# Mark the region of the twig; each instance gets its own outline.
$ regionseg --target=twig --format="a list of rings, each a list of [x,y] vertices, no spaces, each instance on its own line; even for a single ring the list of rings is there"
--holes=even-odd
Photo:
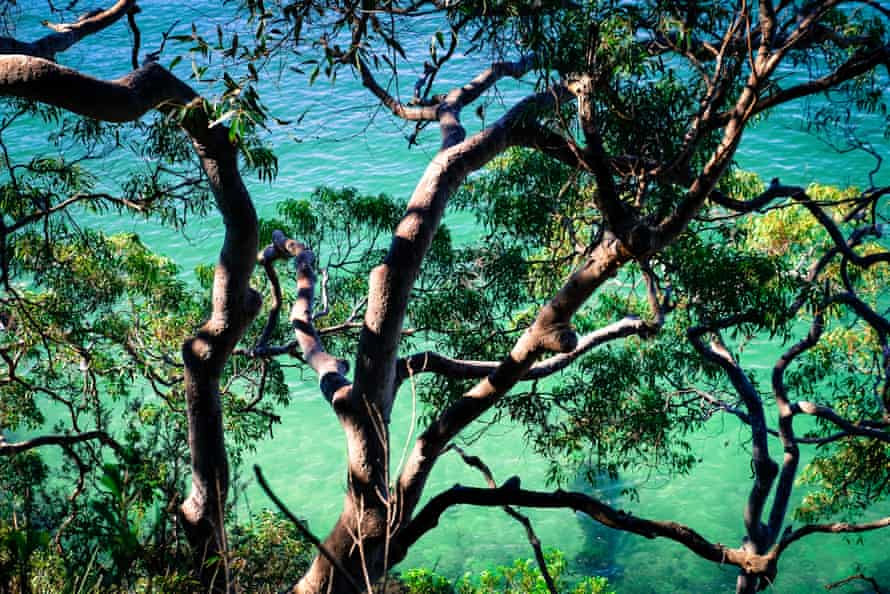
[[[831,590],[850,583],[857,580],[862,580],[871,584],[875,591],[875,594],[883,594],[883,591],[875,579],[860,572],[838,581],[824,585],[826,590]]]
[[[535,557],[548,588],[550,594],[559,594],[554,581],[548,570],[540,542],[528,517],[506,504],[502,509],[509,515],[522,524],[525,528],[528,540],[534,551]],[[469,455],[457,445],[452,444],[447,447],[445,451],[450,449],[455,451],[459,454],[466,464],[477,469],[481,472],[492,489],[498,488],[490,469],[479,457]]]
[[[295,525],[299,532],[317,548],[321,555],[327,559],[337,571],[341,573],[353,589],[358,594],[362,594],[362,588],[340,562],[325,546],[283,503],[271,490],[263,475],[261,470],[258,465],[254,465],[254,471],[260,486],[266,494],[284,515]]]

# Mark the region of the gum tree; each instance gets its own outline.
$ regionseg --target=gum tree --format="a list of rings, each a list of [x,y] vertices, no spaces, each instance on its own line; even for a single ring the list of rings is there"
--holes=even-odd
[[[246,65],[243,78],[221,73],[222,100],[207,102],[154,58],[114,82],[97,80],[52,61],[64,48],[126,17],[137,32],[134,4],[123,1],[35,42],[4,40],[0,68],[2,94],[45,105],[105,122],[135,121],[155,109],[170,139],[174,123],[190,141],[204,174],[191,185],[158,184],[120,208],[160,208],[185,187],[211,190],[226,232],[213,282],[209,320],[183,344],[178,378],[185,403],[192,487],[178,514],[204,579],[217,587],[226,553],[223,518],[229,484],[223,415],[236,369],[256,381],[248,409],[259,404],[268,381],[281,390],[280,358],[293,356],[317,374],[321,393],[342,425],[349,455],[343,512],[294,592],[341,592],[369,589],[455,505],[503,506],[523,521],[513,506],[569,508],[616,529],[675,541],[706,560],[739,567],[738,592],[752,592],[776,580],[781,554],[812,532],[854,533],[886,527],[890,520],[818,523],[823,516],[865,509],[887,495],[887,331],[882,296],[888,254],[882,245],[885,187],[849,192],[758,183],[735,170],[733,160],[746,128],[778,106],[828,93],[819,121],[829,126],[839,110],[885,111],[889,12],[877,2],[756,3],[524,3],[244,4],[253,39],[207,41],[197,30],[183,37],[200,59],[217,51]],[[309,79],[349,71],[394,116],[422,128],[439,127],[441,144],[406,204],[323,189],[312,201],[283,203],[279,220],[259,223],[238,171],[238,154],[271,172],[273,160],[251,140],[252,128],[266,116],[253,87],[272,55],[315,68]],[[721,545],[681,522],[643,519],[581,493],[524,489],[518,476],[498,485],[480,460],[463,455],[489,479],[489,488],[456,486],[419,505],[431,472],[458,434],[492,408],[524,421],[534,445],[554,459],[553,479],[660,464],[681,472],[695,462],[682,436],[714,413],[728,412],[750,427],[752,480],[739,547]],[[400,384],[417,379],[430,408],[429,420],[397,474],[391,458],[388,430]],[[27,231],[84,197],[79,185],[62,202],[23,200],[14,178],[6,188],[3,225],[4,253]],[[514,102],[478,132],[468,133],[461,119],[503,78],[535,79],[536,91]],[[404,103],[383,79],[406,67],[415,20],[427,28],[434,19],[432,41],[411,99]],[[768,336],[784,349],[765,389],[733,353],[751,336]],[[804,476],[826,488],[809,496],[797,513],[808,522],[796,530],[786,524],[802,446],[823,446]],[[475,211],[487,242],[461,249],[452,245],[442,219],[449,205]],[[463,85],[440,89],[437,80],[458,51],[490,64]],[[9,455],[44,444],[115,443],[106,431],[80,431],[2,446]],[[23,346],[4,345],[5,382],[33,394],[42,388],[16,373]],[[321,286],[334,297],[326,319],[315,312],[319,257],[333,272]],[[270,293],[263,321],[248,329],[262,309],[260,295],[250,284],[257,252]],[[4,256],[7,307],[27,308],[8,280],[21,255]],[[274,267],[279,260],[294,260],[296,286],[281,282]],[[332,254],[351,243],[368,267]],[[802,415],[816,417],[815,428],[801,435],[794,422]],[[438,349],[411,354],[415,336]],[[784,456],[770,453],[769,434],[779,436]],[[290,307],[289,325],[278,321],[286,301]],[[35,340],[27,349],[53,349]],[[388,248],[379,241],[392,230]]]

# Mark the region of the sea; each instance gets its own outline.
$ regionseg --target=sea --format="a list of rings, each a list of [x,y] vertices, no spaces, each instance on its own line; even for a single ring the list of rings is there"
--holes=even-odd
[[[322,76],[309,85],[310,65],[300,65],[307,56],[290,56],[269,64],[261,96],[272,114],[289,124],[273,126],[268,138],[279,158],[279,174],[271,184],[253,177],[246,180],[261,216],[272,216],[283,199],[305,197],[317,186],[352,186],[365,193],[387,193],[405,201],[438,147],[438,131],[431,125],[419,134],[417,146],[408,146],[414,126],[394,119],[346,70],[333,82]],[[713,541],[736,547],[744,533],[742,513],[751,484],[749,433],[735,418],[717,415],[691,439],[701,462],[683,477],[631,473],[593,487],[577,481],[566,488],[585,490],[638,516],[683,522]],[[345,489],[345,442],[336,419],[310,375],[290,374],[292,399],[272,437],[261,442],[239,470],[237,509],[243,519],[273,505],[255,484],[250,466],[259,464],[276,494],[319,535],[325,534],[339,514]],[[731,592],[738,570],[702,560],[676,543],[613,531],[570,511],[527,510],[543,545],[564,551],[572,575],[604,575],[619,593]],[[890,166],[877,167],[890,153],[883,131],[889,122],[880,113],[853,117],[842,125],[869,150],[847,151],[839,136],[828,140],[814,133],[811,123],[821,104],[819,99],[809,104],[798,103],[777,109],[746,132],[737,156],[738,164],[766,179],[779,178],[784,184],[829,184],[864,187],[890,184]],[[420,541],[397,570],[423,566],[451,578],[532,557],[523,527],[498,509],[464,507],[448,510],[439,525]],[[825,585],[862,571],[890,588],[890,530],[853,537],[814,535],[794,545],[781,557],[779,578],[769,591],[784,594],[823,592]],[[108,232],[135,232],[154,250],[177,261],[186,280],[194,282],[194,267],[215,262],[223,229],[217,213],[211,213],[179,232],[129,217],[103,217],[92,222]],[[212,41],[219,25],[226,33],[246,26],[234,17],[235,2],[145,0],[137,18],[142,34],[142,54],[159,49],[164,32],[187,36],[193,27]],[[499,481],[518,474],[526,488],[546,489],[546,463],[525,444],[522,428],[503,421],[465,447],[485,460]],[[132,37],[123,21],[77,45],[59,58],[59,62],[100,78],[116,78],[129,72]],[[388,82],[393,95],[409,98],[430,39],[431,27],[421,21],[405,50],[415,61],[401,65],[399,79]],[[430,496],[457,483],[482,485],[480,476],[455,457],[445,456],[438,464],[425,492]],[[43,0],[19,0],[8,7],[16,14],[14,34],[25,40],[42,34],[47,5]],[[436,85],[443,90],[466,81],[486,65],[485,57],[463,55],[461,46]],[[406,440],[422,428],[411,426],[412,397],[409,388],[401,393],[392,418],[392,450],[399,453]],[[507,81],[484,98],[488,122],[513,101],[533,90],[533,81]],[[25,124],[4,133],[14,159],[27,155],[46,134],[36,125]],[[746,368],[769,370],[778,352],[775,345],[756,341],[747,347],[741,359]],[[444,219],[457,242],[470,242],[480,234],[476,223],[468,213],[449,212]],[[129,157],[112,155],[102,163],[101,172],[111,187],[124,172],[139,165]],[[186,47],[170,40],[160,57],[165,65]],[[471,132],[485,124],[470,108],[464,117]],[[188,55],[173,70],[183,78],[189,77],[191,66]],[[837,590],[846,593],[868,591],[862,581]],[[790,67],[781,73],[787,80],[805,75]],[[638,499],[622,497],[622,490],[636,487]],[[867,517],[890,513],[886,503]],[[772,439],[771,452],[781,452],[780,444]]]

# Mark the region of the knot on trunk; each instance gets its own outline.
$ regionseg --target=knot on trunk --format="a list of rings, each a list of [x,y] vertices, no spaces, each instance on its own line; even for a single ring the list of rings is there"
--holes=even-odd
[[[182,350],[183,358],[187,365],[190,361],[195,362],[205,362],[211,359],[213,352],[213,347],[210,341],[206,338],[200,335],[189,338],[185,341]]]
[[[556,323],[542,330],[538,343],[541,348],[550,352],[563,353],[568,353],[574,350],[578,343],[578,336],[568,323]]]

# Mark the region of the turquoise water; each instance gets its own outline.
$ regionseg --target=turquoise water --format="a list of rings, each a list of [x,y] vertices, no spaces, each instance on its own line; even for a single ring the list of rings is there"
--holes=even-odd
[[[350,185],[369,193],[386,192],[406,199],[437,146],[437,131],[431,127],[420,136],[421,146],[409,150],[405,138],[411,128],[387,116],[355,81],[345,75],[333,86],[320,80],[308,88],[303,78],[284,70],[280,87],[265,93],[266,102],[278,118],[295,120],[304,113],[300,126],[276,128],[271,139],[280,158],[280,173],[274,184],[249,183],[261,215],[272,215],[278,200],[305,195],[318,185]],[[750,486],[749,457],[744,448],[745,432],[732,418],[717,418],[694,438],[702,462],[688,476],[677,479],[629,476],[598,494],[644,517],[681,520],[714,541],[736,545],[743,531],[741,514]],[[338,423],[311,381],[304,382],[292,377],[293,398],[271,440],[262,441],[244,469],[259,463],[274,490],[321,535],[339,515],[344,487],[345,449]],[[615,533],[566,511],[529,512],[544,545],[561,547],[578,571],[596,571],[611,578],[619,592],[703,592],[724,590],[734,582],[736,571],[702,561],[676,544]],[[739,164],[768,178],[779,177],[784,183],[805,184],[811,182],[864,185],[875,160],[863,154],[837,154],[802,129],[808,115],[798,106],[788,106],[747,133],[739,153]],[[403,566],[424,565],[452,577],[530,554],[522,527],[497,510],[464,509],[449,510],[441,524],[414,549]],[[838,537],[815,536],[795,545],[782,557],[780,580],[773,591],[803,593],[821,590],[824,584],[856,572],[859,561],[866,572],[890,582],[890,564],[884,551],[890,546],[890,533],[864,535],[864,545],[848,544]],[[137,232],[150,246],[178,261],[188,279],[195,265],[214,262],[221,234],[216,214],[187,229],[185,237],[157,226],[127,219],[101,220],[106,230]],[[468,449],[484,458],[499,480],[518,473],[528,488],[544,488],[545,464],[523,445],[521,429],[501,424]],[[162,31],[178,18],[182,33],[193,19],[207,32],[230,23],[213,2],[145,2],[140,17],[145,48],[154,49]],[[129,63],[129,34],[120,24],[64,56],[64,63],[104,78],[125,74]],[[441,460],[426,491],[433,494],[456,483],[482,484],[478,476],[453,457]],[[405,389],[393,414],[393,452],[400,452],[410,430],[411,392]],[[24,14],[18,34],[24,38],[38,30],[45,3],[33,0],[18,2]],[[241,471],[248,488],[239,494],[239,509],[255,511],[269,504],[246,470]],[[449,213],[445,221],[459,239],[470,240],[477,231],[469,218]],[[859,131],[886,155],[886,145],[878,131],[881,121],[871,117],[859,122]],[[770,365],[775,351],[763,345],[747,350],[742,362],[753,367]],[[458,57],[454,63],[457,73],[441,81],[457,83],[477,69],[477,61]],[[33,131],[23,127],[12,147],[14,156],[27,154]],[[641,491],[639,502],[622,501],[618,495],[623,485],[637,485]],[[515,98],[530,86],[511,82],[502,86],[502,97]],[[110,173],[133,165],[122,158],[102,165]],[[401,89],[408,93],[415,74],[406,67]],[[875,183],[890,183],[887,169]],[[181,64],[177,72],[185,77],[189,67]],[[499,109],[497,99],[491,98],[493,114]],[[465,117],[478,128],[475,114]]]

